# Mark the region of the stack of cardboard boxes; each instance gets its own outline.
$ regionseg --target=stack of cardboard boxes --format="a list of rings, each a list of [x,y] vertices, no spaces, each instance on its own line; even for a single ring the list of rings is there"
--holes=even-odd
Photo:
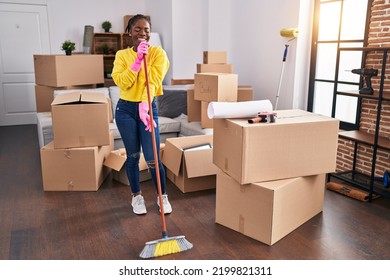
[[[51,112],[52,116],[54,140],[40,149],[43,186],[44,191],[96,191],[111,170],[103,165],[104,160],[113,149],[113,134],[109,129],[109,123],[112,119],[112,112],[109,100],[103,94],[91,92],[84,92],[78,88],[90,87],[104,82],[104,78],[102,72],[103,60],[101,55],[74,55],[70,56],[60,55],[35,55],[34,60],[36,91],[37,111]],[[75,91],[58,95],[53,101],[53,91],[58,89],[75,89]]]
[[[273,244],[322,211],[323,205],[326,173],[335,172],[339,121],[334,119],[300,110],[283,110],[277,111],[277,119],[275,123],[261,123],[249,124],[247,120],[241,119],[214,119],[214,134],[213,161],[220,169],[217,175],[216,192],[216,222],[269,245]]]
[[[194,169],[204,171],[192,173],[207,175],[216,174],[216,222],[269,245],[273,244],[322,211],[323,205],[326,173],[335,172],[339,121],[335,119],[299,110],[278,110],[276,123],[260,123],[250,124],[247,119],[220,119],[208,120],[207,109],[209,102],[236,102],[253,100],[253,93],[250,87],[238,87],[237,74],[233,74],[231,65],[226,63],[226,54],[222,52],[204,52],[204,64],[198,64],[193,89],[188,90],[188,121],[201,121],[202,127],[213,128],[213,137],[199,136],[193,139],[186,137],[177,141],[167,141],[166,145],[175,146],[181,162],[181,168],[171,166],[172,157],[164,159],[172,179],[182,190],[186,189],[185,180],[178,179],[190,175]],[[205,187],[204,181],[197,181],[198,186],[192,185],[190,190],[199,190]],[[207,146],[210,142],[209,149],[192,150],[185,147]],[[211,189],[213,182],[209,181],[208,185]],[[210,159],[213,164],[207,164]],[[191,180],[198,180],[195,176]]]
[[[56,90],[71,89],[78,89],[95,88],[100,84],[104,84],[103,65],[103,55],[93,55],[75,54],[70,56],[62,55],[34,55],[35,86],[36,108],[37,112],[50,112],[53,99],[53,92]]]
[[[226,63],[226,56],[219,52],[205,52],[204,63],[197,66],[193,89],[188,90],[188,121],[202,121],[202,127],[213,127],[213,135],[192,136],[173,139],[167,139],[164,154],[163,161],[167,168],[167,177],[184,192],[216,188],[216,222],[250,237],[269,245],[273,244],[322,211],[323,207],[326,173],[335,172],[338,137],[339,120],[300,110],[276,110],[277,118],[275,123],[258,123],[250,124],[247,119],[215,119],[206,121],[208,102],[235,102],[252,100],[253,93],[250,87],[245,87],[242,92],[237,84],[237,75],[231,73],[232,67]],[[205,68],[208,72],[202,72]]]
[[[100,93],[76,91],[75,92],[65,93],[57,96],[52,103],[52,115],[54,140],[40,149],[43,183],[43,187],[45,191],[97,191],[111,170],[103,165],[105,160],[114,147],[114,135],[109,129],[109,123],[112,119],[112,113],[108,99]]]
[[[194,75],[194,87],[187,90],[188,94],[187,102],[188,120],[190,122],[200,122],[202,128],[213,128],[213,120],[208,118],[207,113],[208,103],[213,101],[218,102],[234,102],[249,101],[253,100],[253,90],[251,86],[238,85],[238,75],[233,73],[233,65],[227,62],[227,51],[203,51],[203,64],[196,64],[196,72]]]
[[[202,128],[213,128],[213,120],[208,118],[207,113],[207,108],[210,101],[221,101],[232,102],[253,100],[253,91],[251,87],[247,86],[238,86],[238,75],[233,73],[233,68],[232,64],[227,63],[227,55],[226,51],[205,51],[203,54],[203,64],[196,64],[197,74],[195,72],[194,87],[187,89],[187,110],[188,122],[200,122]],[[184,193],[211,189],[215,189],[216,185],[216,175],[218,171],[217,167],[212,162],[213,139],[212,135],[197,135],[177,138],[168,138],[165,143],[164,154],[162,160],[167,169],[167,177]]]

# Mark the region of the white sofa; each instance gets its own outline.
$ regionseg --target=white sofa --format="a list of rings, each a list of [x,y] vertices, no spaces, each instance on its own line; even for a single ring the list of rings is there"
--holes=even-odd
[[[165,142],[166,139],[172,137],[186,136],[208,134],[212,134],[213,130],[209,128],[203,129],[201,127],[200,122],[187,122],[187,85],[176,85],[174,86],[164,86],[164,95],[160,96],[156,99],[159,112],[159,126],[161,142]],[[39,112],[37,115],[37,125],[39,144],[41,148],[53,140],[53,134],[51,112]],[[107,87],[88,89],[83,89],[83,91],[90,91],[102,93],[107,97],[111,99],[113,115],[115,112],[116,105],[119,99],[119,88],[115,86]],[[120,134],[114,122],[110,123],[110,128],[114,133],[114,143],[115,149],[122,148],[123,144]],[[53,92],[55,97],[60,94],[76,90],[57,90]]]

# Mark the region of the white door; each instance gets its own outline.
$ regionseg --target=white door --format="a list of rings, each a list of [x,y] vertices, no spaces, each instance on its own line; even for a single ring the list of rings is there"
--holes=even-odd
[[[44,5],[34,5],[6,4],[0,3],[0,125],[7,125],[30,124],[36,123],[35,84],[34,66],[33,55],[38,54],[50,53],[49,35],[47,13],[47,7]]]

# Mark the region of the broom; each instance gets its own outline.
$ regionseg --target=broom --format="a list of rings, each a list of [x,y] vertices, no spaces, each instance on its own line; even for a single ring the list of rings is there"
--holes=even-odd
[[[158,197],[160,206],[160,213],[162,225],[162,238],[154,241],[146,242],[145,246],[139,256],[142,258],[149,258],[162,256],[170,254],[177,253],[193,248],[193,244],[186,240],[185,236],[168,237],[168,234],[165,219],[162,196],[162,192],[157,152],[156,143],[155,129],[153,125],[153,113],[151,101],[148,73],[146,60],[146,56],[144,56],[144,67],[147,93],[148,97],[149,112],[151,121],[151,130],[153,150],[156,172],[156,177],[158,193]]]

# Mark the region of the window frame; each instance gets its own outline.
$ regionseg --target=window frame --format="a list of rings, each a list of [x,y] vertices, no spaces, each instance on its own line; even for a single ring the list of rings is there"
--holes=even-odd
[[[335,112],[337,93],[337,82],[339,70],[337,69],[339,64],[339,47],[344,43],[363,43],[363,48],[368,45],[369,26],[372,9],[371,11],[373,0],[368,0],[367,3],[366,20],[365,25],[364,38],[359,40],[340,40],[342,23],[341,19],[344,7],[344,0],[331,0],[327,1],[315,0],[314,6],[313,23],[313,27],[311,47],[308,95],[308,101],[307,105],[308,111],[313,112],[314,102],[315,82],[321,82],[332,83],[334,88],[332,101],[333,99],[331,116],[335,117]],[[330,3],[333,2],[341,2],[340,16],[340,24],[338,27],[338,33],[337,40],[327,40],[319,41],[318,38],[319,33],[320,11],[320,7],[322,3]],[[317,52],[318,44],[323,43],[337,43],[337,54],[335,64],[336,66],[334,79],[330,80],[318,79],[316,77]],[[355,123],[351,123],[340,120],[340,129],[349,130],[357,130],[360,125],[360,119],[362,98],[357,98],[357,107],[355,119]],[[363,67],[365,58],[362,56],[361,67]],[[360,79],[359,87],[363,86],[363,79]]]

